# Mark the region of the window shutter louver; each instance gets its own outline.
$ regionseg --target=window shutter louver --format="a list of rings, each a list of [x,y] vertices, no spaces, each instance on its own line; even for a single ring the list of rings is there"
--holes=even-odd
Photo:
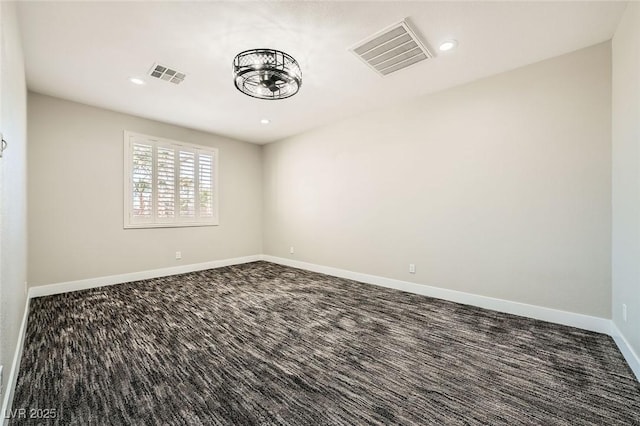
[[[213,173],[212,164],[213,156],[201,153],[200,152],[199,159],[199,208],[201,217],[213,217]]]
[[[158,147],[157,152],[157,166],[158,170],[157,181],[157,202],[158,208],[157,215],[160,220],[172,220],[175,216],[175,153],[175,149],[163,147]]]
[[[133,209],[132,211],[133,219],[152,219],[153,213],[153,146],[139,143],[133,143],[132,156],[132,199]]]
[[[179,153],[179,159],[180,163],[179,170],[179,191],[180,217],[185,218],[193,218],[195,215],[195,153],[181,150]]]

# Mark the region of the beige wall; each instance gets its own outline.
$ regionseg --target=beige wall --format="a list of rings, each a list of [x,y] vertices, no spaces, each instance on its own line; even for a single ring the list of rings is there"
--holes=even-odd
[[[451,289],[606,318],[611,316],[611,132],[610,43],[605,43],[422,98],[402,106],[372,112],[269,145],[263,148],[264,210],[264,250],[266,254]],[[417,274],[408,274],[408,263],[416,263]],[[295,246],[295,255],[289,255],[289,246]]]
[[[613,96],[612,106],[613,128],[613,220],[612,239],[613,293],[613,320],[637,354],[640,354],[640,4],[630,2],[612,41],[612,78]],[[622,303],[627,305],[627,322],[622,319]]]
[[[393,109],[378,110],[262,147],[33,93],[29,94],[29,281],[32,286],[263,253],[335,267],[493,297],[608,318],[611,314],[611,128],[610,45],[606,43],[422,98]],[[124,129],[220,148],[221,226],[205,228],[122,229],[122,133]],[[417,274],[408,274],[408,263],[416,263]],[[173,259],[177,249],[183,253],[183,261]]]
[[[1,32],[0,48],[1,52],[0,111],[0,129],[9,146],[0,160],[0,340],[0,363],[4,368],[2,388],[6,389],[26,300],[27,258],[27,223],[26,219],[27,199],[26,192],[27,180],[26,123],[26,90],[22,49],[18,27],[15,2],[0,2]]]
[[[259,254],[261,250],[261,154],[260,146],[37,94],[31,92],[28,97],[29,233],[29,258],[28,279],[31,286],[89,278]],[[131,131],[219,148],[219,169],[220,225],[212,227],[145,229],[123,229],[123,129]],[[175,260],[175,251],[182,251],[182,261]]]

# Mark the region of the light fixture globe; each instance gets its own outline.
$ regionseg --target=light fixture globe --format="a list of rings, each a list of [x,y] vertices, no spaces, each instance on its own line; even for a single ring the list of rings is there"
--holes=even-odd
[[[299,91],[302,81],[300,67],[294,58],[284,52],[272,49],[253,49],[239,53],[235,58],[233,63],[234,79],[236,88],[247,95],[255,98],[272,100],[277,99],[283,99],[293,96]]]

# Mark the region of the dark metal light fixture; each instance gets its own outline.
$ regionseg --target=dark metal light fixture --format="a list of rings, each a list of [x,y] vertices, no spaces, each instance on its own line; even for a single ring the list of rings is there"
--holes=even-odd
[[[235,86],[239,90],[249,96],[262,99],[282,99],[290,97],[297,93],[302,83],[300,67],[294,58],[284,52],[272,49],[252,49],[240,53],[234,58],[233,66]]]

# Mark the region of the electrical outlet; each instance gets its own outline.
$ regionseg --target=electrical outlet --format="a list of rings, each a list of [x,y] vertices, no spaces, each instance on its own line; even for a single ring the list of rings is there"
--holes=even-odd
[[[622,304],[622,317],[624,322],[627,322],[627,306],[626,304]]]
[[[415,274],[416,271],[415,264],[409,264],[409,273],[414,274]]]
[[[176,251],[175,256],[176,260],[180,260],[182,259],[182,255],[180,251]]]
[[[289,252],[291,253],[289,254],[294,254],[295,252],[294,248],[295,247],[291,246]]]

